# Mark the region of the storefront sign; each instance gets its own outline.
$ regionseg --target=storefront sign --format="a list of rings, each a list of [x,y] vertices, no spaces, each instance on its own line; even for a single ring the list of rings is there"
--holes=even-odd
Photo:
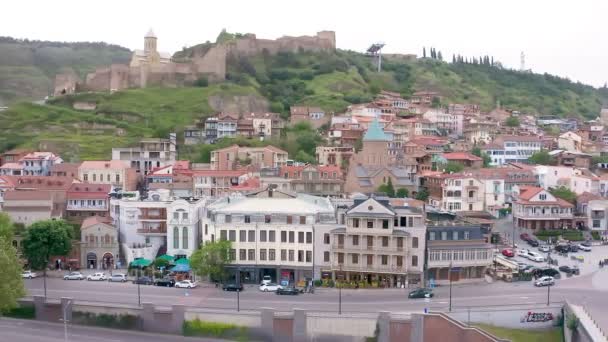
[[[521,318],[521,322],[523,323],[532,322],[530,323],[544,322],[551,321],[555,318],[554,317],[552,313],[541,313],[529,312]]]

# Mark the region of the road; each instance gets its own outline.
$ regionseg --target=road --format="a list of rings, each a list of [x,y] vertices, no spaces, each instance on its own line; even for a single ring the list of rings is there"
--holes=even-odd
[[[75,325],[69,325],[67,328],[67,340],[64,331],[64,326],[60,323],[54,323],[26,320],[20,320],[0,318],[0,341],[25,342],[38,342],[42,340],[46,342],[80,341],[95,342],[138,342],[142,341],[151,342],[196,341],[215,342],[225,341],[226,340],[189,338],[179,336],[158,334],[154,334],[131,331],[117,330]]]

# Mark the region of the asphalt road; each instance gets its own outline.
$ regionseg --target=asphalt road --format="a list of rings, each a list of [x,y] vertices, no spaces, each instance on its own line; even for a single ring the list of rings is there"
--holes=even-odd
[[[219,342],[226,340],[188,338],[179,336],[158,334],[143,333],[139,332],[108,329],[75,325],[68,325],[67,330],[67,341],[108,342],[137,342],[141,341],[154,342],[191,341]],[[0,341],[23,342],[38,342],[42,341],[49,342],[62,342],[66,340],[63,324],[26,320],[20,320],[0,318]]]

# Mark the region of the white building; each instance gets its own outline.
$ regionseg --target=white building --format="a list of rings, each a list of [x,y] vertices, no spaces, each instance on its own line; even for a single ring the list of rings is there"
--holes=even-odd
[[[202,218],[204,211],[205,199],[192,200],[178,199],[168,205],[167,210],[167,254],[174,256],[176,259],[182,257],[190,257],[193,251],[198,248],[202,239]]]
[[[329,200],[330,199],[302,194],[294,194],[269,189],[244,196],[237,194],[222,198],[207,206],[206,214],[203,220],[203,241],[210,241],[224,239],[232,242],[232,255],[234,262],[230,269],[233,278],[238,266],[243,282],[259,283],[263,276],[268,275],[275,281],[282,283],[292,283],[311,278],[314,272],[315,278],[319,278],[319,269],[314,267],[313,251],[317,255],[321,252],[314,249],[324,247],[314,244],[317,229],[324,230],[326,226],[335,227],[336,221],[334,209]]]
[[[112,160],[119,160],[128,162],[129,165],[142,175],[147,175],[151,170],[173,164],[176,160],[176,133],[170,133],[170,139],[152,138],[142,139],[137,147],[117,148],[112,148]]]
[[[600,231],[605,238],[608,233],[608,200],[590,200],[587,206],[588,228],[594,231]]]
[[[484,195],[484,205],[485,211],[489,212],[495,217],[499,217],[499,210],[505,207],[505,184],[504,179],[500,177],[486,176],[488,178],[479,179],[482,183],[483,189],[482,191]]]
[[[565,150],[569,152],[582,152],[582,137],[574,132],[569,131],[562,134],[558,137],[558,148]]]
[[[459,137],[463,135],[463,125],[464,117],[462,114],[450,113],[445,112],[443,109],[431,109],[424,113],[423,117],[431,122],[436,124],[437,129],[447,131],[451,135],[455,135],[459,136]]]
[[[526,163],[533,154],[542,150],[542,140],[537,136],[503,136],[498,138],[493,142],[481,148],[485,152],[491,157],[490,166],[500,166],[509,163],[517,162],[522,163]]]

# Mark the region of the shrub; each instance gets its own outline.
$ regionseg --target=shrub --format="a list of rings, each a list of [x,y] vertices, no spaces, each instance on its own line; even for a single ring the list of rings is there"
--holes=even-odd
[[[599,240],[601,239],[600,234],[598,231],[592,231],[591,234],[593,239],[595,240]]]
[[[115,315],[102,313],[98,314],[87,312],[74,311],[72,315],[72,323],[79,324],[97,326],[119,329],[123,329],[130,330],[138,328],[139,317],[134,315],[126,314],[121,314]]]
[[[202,321],[198,319],[191,321],[185,321],[183,325],[183,336],[215,337],[231,339],[235,339],[240,341],[248,339],[248,331],[247,327],[239,326],[232,324]]]
[[[314,285],[315,287],[319,287],[323,286],[323,281],[319,279],[315,280],[314,281]]]
[[[14,308],[3,314],[6,318],[7,317],[22,319],[35,319],[35,307],[33,306],[19,306]]]
[[[331,288],[335,287],[335,283],[334,280],[330,279],[331,280],[328,280],[327,286]]]

